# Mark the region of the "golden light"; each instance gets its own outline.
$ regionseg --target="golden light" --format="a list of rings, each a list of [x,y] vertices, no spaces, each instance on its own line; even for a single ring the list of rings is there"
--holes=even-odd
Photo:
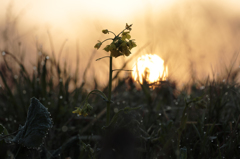
[[[132,78],[133,76],[134,80],[140,82],[142,85],[144,80],[149,84],[158,83],[161,81],[167,80],[168,74],[168,67],[166,66],[164,66],[164,60],[157,55],[155,54],[147,54],[138,58],[136,63],[134,65],[132,73]],[[151,87],[154,88],[154,87],[155,86]]]

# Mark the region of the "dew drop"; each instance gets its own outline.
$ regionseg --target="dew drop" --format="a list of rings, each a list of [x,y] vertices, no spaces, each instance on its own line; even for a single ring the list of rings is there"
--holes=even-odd
[[[171,110],[171,107],[169,106],[166,107],[167,110]]]
[[[114,112],[117,113],[118,113],[119,109],[118,111],[118,108],[114,108]]]
[[[68,128],[67,126],[62,126],[62,131],[65,132],[69,129]]]
[[[201,90],[205,89],[205,86],[201,86],[200,89]]]

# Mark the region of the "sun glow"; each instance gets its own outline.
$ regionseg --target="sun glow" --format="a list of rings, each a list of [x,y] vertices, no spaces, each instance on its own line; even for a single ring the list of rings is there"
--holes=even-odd
[[[149,84],[158,83],[161,81],[167,80],[168,74],[168,67],[166,66],[164,66],[164,60],[159,57],[158,55],[154,54],[153,55],[147,54],[148,55],[144,55],[138,58],[136,63],[134,65],[132,73],[132,78],[133,76],[134,80],[140,82],[142,85],[144,80]]]

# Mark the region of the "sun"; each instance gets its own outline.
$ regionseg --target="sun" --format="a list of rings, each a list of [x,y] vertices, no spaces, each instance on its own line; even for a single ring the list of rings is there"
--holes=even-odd
[[[161,81],[167,80],[168,74],[168,67],[164,65],[164,60],[157,55],[155,54],[145,54],[147,55],[143,55],[137,59],[137,60],[133,67],[132,76],[134,80],[141,83],[142,85],[144,80],[149,84],[158,83]],[[154,88],[153,86],[152,88]]]

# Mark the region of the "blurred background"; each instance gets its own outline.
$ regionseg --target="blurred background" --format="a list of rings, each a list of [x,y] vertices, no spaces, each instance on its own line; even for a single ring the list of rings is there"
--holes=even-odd
[[[74,70],[76,66],[76,58],[77,54],[80,56],[79,75],[81,77],[91,56],[93,61],[87,73],[89,90],[92,88],[93,76],[103,89],[107,85],[108,73],[108,60],[105,59],[95,62],[96,59],[107,54],[101,49],[95,51],[93,47],[98,40],[103,40],[111,36],[102,34],[101,29],[108,29],[114,32],[118,33],[125,27],[125,23],[133,24],[133,29],[131,33],[133,39],[136,39],[137,47],[133,50],[131,57],[120,57],[114,60],[114,69],[120,68],[127,59],[133,57],[127,64],[127,69],[132,69],[134,64],[139,56],[146,54],[157,54],[164,60],[164,64],[168,67],[168,75],[170,79],[177,81],[179,87],[183,83],[208,77],[214,78],[219,75],[232,64],[236,67],[240,66],[238,58],[240,35],[240,12],[239,8],[240,2],[236,0],[198,0],[194,1],[186,0],[133,0],[129,1],[97,0],[84,1],[74,0],[44,0],[40,1],[22,0],[1,0],[0,29],[1,33],[0,42],[0,49],[9,51],[17,56],[18,52],[24,52],[26,65],[32,70],[37,52],[36,43],[40,46],[47,52],[54,52],[56,57],[61,62],[68,61],[70,70]],[[128,76],[127,72],[122,72],[120,77],[124,77]],[[19,51],[19,45],[21,45],[21,51]]]
[[[176,158],[181,156],[180,151],[184,147],[184,153],[188,154],[188,158],[238,158],[240,145],[239,126],[240,119],[239,82],[240,63],[239,59],[240,39],[240,2],[236,0],[130,0],[123,0],[119,1],[111,0],[44,0],[40,1],[22,0],[0,0],[0,118],[0,123],[11,133],[16,133],[20,125],[25,124],[30,98],[35,97],[47,108],[52,117],[53,125],[45,139],[42,154],[49,154],[53,156],[61,154],[61,158],[85,158],[90,154],[104,157],[104,153],[114,149],[115,154],[127,154],[128,150],[136,151],[130,148],[137,147],[136,154],[146,158]],[[78,107],[82,108],[87,95],[87,91],[98,89],[108,95],[108,80],[109,62],[107,58],[96,61],[100,57],[110,55],[102,50],[110,41],[106,42],[99,50],[94,49],[94,45],[100,40],[112,38],[111,34],[103,35],[102,30],[107,29],[117,34],[125,28],[126,23],[132,24],[131,39],[135,39],[137,46],[128,57],[113,58],[113,69],[122,69],[133,70],[134,78],[126,78],[132,75],[127,71],[113,71],[114,82],[112,93],[111,116],[119,114],[114,123],[105,130],[102,129],[106,122],[106,114],[105,101],[100,97],[94,95],[87,100],[94,108],[86,117],[71,113]],[[10,152],[13,145],[17,151],[18,145],[10,142],[8,147],[2,139],[0,134],[0,155],[8,159],[10,155],[17,155],[19,151]],[[41,154],[34,150],[23,148],[19,154]],[[119,151],[114,147],[115,143],[107,142],[115,138],[125,144],[120,144]],[[136,82],[139,76],[143,76],[141,87],[135,87]],[[106,132],[113,132],[112,137],[104,139]],[[160,74],[150,82],[146,80],[156,74]],[[128,128],[130,132],[118,128]],[[143,74],[135,76],[140,70]],[[136,145],[129,144],[134,142],[136,136]],[[83,139],[87,144],[79,142]],[[130,136],[126,141],[124,136]],[[142,109],[135,110],[138,106]]]

